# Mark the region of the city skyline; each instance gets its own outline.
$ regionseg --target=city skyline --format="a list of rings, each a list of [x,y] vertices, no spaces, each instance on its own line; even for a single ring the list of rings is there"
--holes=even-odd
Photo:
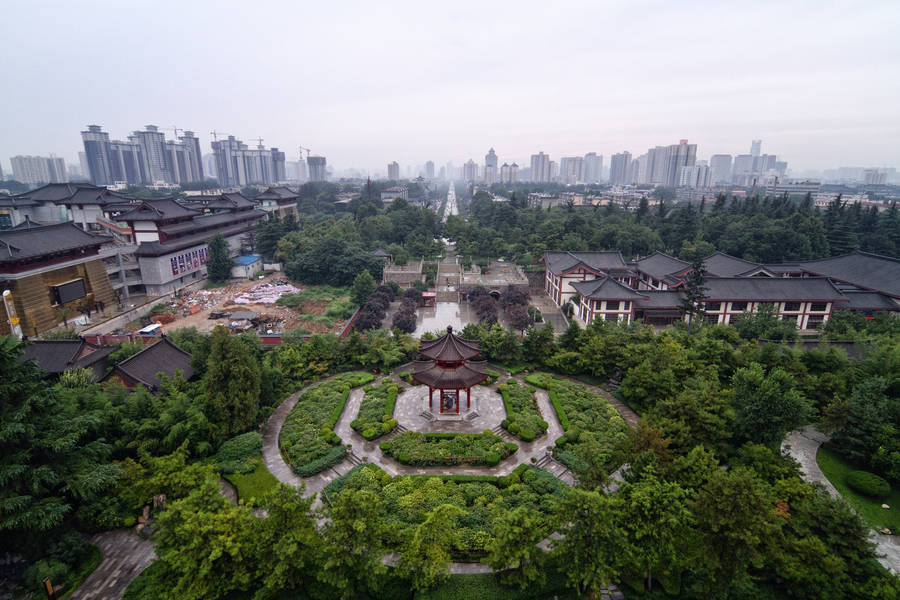
[[[467,3],[437,8],[402,2],[385,12],[361,3],[345,9],[333,6],[277,4],[263,14],[249,6],[224,2],[212,15],[207,6],[164,2],[130,7],[126,15],[103,2],[93,4],[12,5],[4,12],[9,31],[0,44],[7,61],[8,80],[29,91],[53,85],[79,94],[7,93],[0,101],[4,122],[0,157],[55,154],[76,165],[80,131],[93,122],[112,132],[132,131],[138,122],[193,130],[207,154],[215,130],[249,141],[260,137],[296,161],[302,144],[336,167],[381,171],[388,161],[417,165],[429,159],[460,164],[494,146],[501,160],[525,164],[539,149],[554,157],[639,152],[667,140],[692,139],[702,156],[744,153],[750,140],[760,139],[799,170],[855,166],[900,166],[900,85],[896,80],[900,43],[890,29],[900,16],[900,6],[891,2],[828,5],[800,2],[779,5],[779,19],[769,18],[764,5],[743,6],[607,4],[575,3],[565,12],[537,3],[519,3],[513,17],[504,6],[480,6],[481,18],[473,20]],[[137,23],[161,39],[179,39],[179,44],[154,45],[150,53],[132,36]],[[400,87],[383,73],[383,64],[398,64],[410,77]],[[725,32],[738,26],[749,33],[742,44],[730,44]],[[216,44],[216,36],[227,32],[255,43]],[[93,36],[82,36],[70,23],[90,20]],[[374,31],[400,31],[406,43],[398,44]],[[293,26],[272,27],[272,13]],[[503,55],[505,60],[483,62],[484,55]],[[677,43],[679,59],[668,57]],[[87,85],[91,73],[102,83]],[[45,44],[30,44],[38,33]]]

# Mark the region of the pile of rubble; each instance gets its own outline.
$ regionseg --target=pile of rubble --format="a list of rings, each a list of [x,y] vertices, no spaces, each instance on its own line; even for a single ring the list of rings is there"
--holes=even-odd
[[[282,295],[296,293],[302,291],[284,280],[258,284],[254,286],[247,291],[234,297],[232,301],[235,304],[274,304]]]

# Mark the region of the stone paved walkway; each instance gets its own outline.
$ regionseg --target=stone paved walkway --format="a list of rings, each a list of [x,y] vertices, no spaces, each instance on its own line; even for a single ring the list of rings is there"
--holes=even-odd
[[[93,535],[92,542],[98,545],[103,555],[102,562],[70,596],[70,600],[116,600],[121,598],[127,585],[150,564],[155,557],[153,542],[142,538],[129,530],[116,530]]]
[[[788,434],[782,444],[781,450],[787,453],[800,463],[804,479],[809,482],[821,483],[833,497],[840,497],[839,493],[819,468],[816,457],[820,445],[829,440],[828,436],[810,425],[801,430],[796,430]],[[900,573],[900,536],[894,535],[885,535],[872,530],[870,540],[875,544],[880,555],[879,562],[893,573]]]

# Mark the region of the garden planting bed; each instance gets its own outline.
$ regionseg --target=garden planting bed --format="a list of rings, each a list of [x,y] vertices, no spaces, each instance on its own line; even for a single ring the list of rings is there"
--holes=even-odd
[[[378,386],[369,385],[365,387],[365,395],[361,403],[357,417],[349,425],[367,440],[374,440],[393,431],[397,426],[397,420],[393,418],[394,406],[399,389],[396,383],[390,378],[385,378]]]
[[[451,504],[463,509],[455,524],[458,535],[453,552],[455,558],[476,559],[483,555],[485,547],[492,539],[495,521],[510,511],[521,506],[533,509],[548,519],[551,514],[555,500],[559,498],[567,485],[546,471],[529,465],[520,465],[509,475],[500,477],[478,476],[390,476],[373,463],[359,466],[332,482],[323,490],[324,501],[331,502],[344,490],[370,490],[384,501],[389,518],[396,526],[390,528],[386,546],[399,549],[431,511],[442,505]]]
[[[549,425],[542,417],[534,394],[535,388],[529,385],[519,385],[517,380],[511,378],[505,383],[496,387],[502,397],[507,417],[500,425],[511,434],[526,442],[532,442],[537,437],[546,433]]]
[[[311,387],[300,396],[295,406],[287,418],[279,436],[279,446],[286,461],[296,473],[302,477],[308,477],[340,462],[347,453],[347,449],[333,429],[341,414],[351,389],[371,382],[375,377],[367,373],[349,373]]]
[[[504,442],[502,438],[488,431],[479,434],[463,433],[424,433],[407,431],[380,445],[382,452],[401,463],[416,466],[495,465],[519,449],[516,444]]]
[[[628,441],[628,426],[622,417],[606,399],[591,392],[580,384],[544,373],[537,373],[525,377],[527,383],[547,390],[550,399],[565,434],[555,441],[554,456],[557,460],[576,472],[583,468],[582,459],[578,457],[581,446],[595,440],[599,443],[600,453],[592,456],[592,460],[602,463],[607,472],[614,470],[621,461],[621,453]]]

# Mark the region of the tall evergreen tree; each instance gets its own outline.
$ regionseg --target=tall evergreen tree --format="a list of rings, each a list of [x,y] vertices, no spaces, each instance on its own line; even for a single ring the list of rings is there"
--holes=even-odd
[[[209,280],[216,282],[222,282],[228,280],[234,262],[231,258],[227,241],[221,233],[217,233],[211,237],[208,243],[209,253],[209,258],[206,265]]]
[[[705,313],[703,306],[706,293],[709,290],[703,284],[706,272],[706,268],[702,258],[697,258],[692,262],[691,269],[685,278],[685,293],[682,303],[684,311],[688,316],[688,333],[690,334],[695,316],[702,317]]]
[[[207,410],[210,421],[214,423],[227,435],[240,432],[251,426],[259,408],[260,384],[260,368],[247,346],[238,339],[231,337],[224,328],[217,328],[212,337],[207,373],[204,380]]]

